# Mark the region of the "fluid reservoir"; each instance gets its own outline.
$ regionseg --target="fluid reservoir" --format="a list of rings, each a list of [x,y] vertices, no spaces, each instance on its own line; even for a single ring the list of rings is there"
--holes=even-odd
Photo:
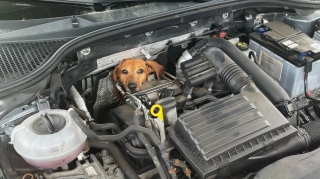
[[[17,153],[21,155],[24,160],[35,167],[44,168],[56,168],[66,164],[72,161],[80,154],[84,147],[86,139],[86,136],[73,120],[67,110],[54,109],[50,110],[44,110],[31,116],[13,129],[11,136],[11,141]]]

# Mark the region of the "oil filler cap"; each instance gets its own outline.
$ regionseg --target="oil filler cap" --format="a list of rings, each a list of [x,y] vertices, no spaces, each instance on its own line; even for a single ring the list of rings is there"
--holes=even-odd
[[[57,132],[64,128],[66,121],[62,116],[45,113],[46,114],[41,114],[39,119],[35,120],[32,126],[33,131],[38,134],[43,135],[52,134]]]
[[[247,43],[245,42],[238,42],[236,45],[236,47],[242,51],[245,51],[249,49],[249,47]]]

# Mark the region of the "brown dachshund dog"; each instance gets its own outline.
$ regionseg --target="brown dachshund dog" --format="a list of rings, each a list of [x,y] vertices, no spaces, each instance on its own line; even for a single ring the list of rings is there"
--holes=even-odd
[[[146,81],[150,73],[155,73],[157,77],[158,80],[160,80],[160,76],[164,73],[164,67],[158,64],[157,62],[153,61],[147,61],[140,59],[125,59],[114,69],[113,74],[113,80],[115,84],[119,82],[125,89],[127,91],[131,93],[137,92],[141,89],[142,83]]]

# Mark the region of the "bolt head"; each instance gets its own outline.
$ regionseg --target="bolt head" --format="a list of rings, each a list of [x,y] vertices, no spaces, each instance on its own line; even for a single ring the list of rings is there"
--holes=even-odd
[[[223,13],[222,15],[223,19],[224,19],[228,18],[229,14],[230,13]]]
[[[90,54],[91,50],[90,47],[86,48],[81,50],[81,54],[85,56],[89,54]]]
[[[197,23],[197,21],[191,21],[193,22],[189,22],[189,23],[191,26],[195,26]]]
[[[148,36],[152,35],[153,33],[153,31],[149,31],[151,32],[146,32],[145,35]]]

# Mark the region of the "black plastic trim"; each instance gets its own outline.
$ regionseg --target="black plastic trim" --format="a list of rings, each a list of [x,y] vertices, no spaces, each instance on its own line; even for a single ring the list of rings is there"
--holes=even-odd
[[[252,0],[245,1],[227,0],[221,0],[217,1],[209,2],[176,10],[141,18],[109,27],[103,28],[78,37],[70,41],[53,54],[53,55],[47,62],[47,63],[40,68],[34,73],[24,77],[10,84],[1,87],[0,92],[0,98],[11,93],[18,91],[31,85],[42,79],[45,76],[52,72],[65,55],[75,52],[79,50],[103,41],[110,40],[121,37],[125,35],[132,34],[141,33],[184,22],[189,22],[201,18],[210,16],[221,13],[228,12],[232,10],[251,7],[262,7],[267,6],[271,7],[278,6],[285,6],[289,8],[295,9],[311,10],[320,8],[320,3],[314,3],[300,2],[292,0],[284,1],[269,0],[259,1],[259,2]]]

